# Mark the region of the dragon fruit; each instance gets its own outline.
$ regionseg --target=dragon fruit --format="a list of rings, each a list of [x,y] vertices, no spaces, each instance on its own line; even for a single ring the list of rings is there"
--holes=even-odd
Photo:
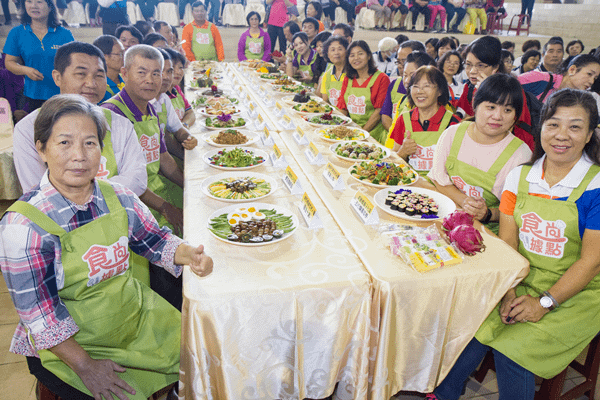
[[[456,226],[464,225],[473,226],[474,219],[473,216],[463,211],[455,211],[449,215],[444,218],[442,225],[443,230],[447,233],[453,230]]]
[[[483,252],[485,248],[480,232],[471,225],[458,225],[451,230],[447,235],[451,242],[455,244],[459,250],[468,255],[473,255],[479,252]]]

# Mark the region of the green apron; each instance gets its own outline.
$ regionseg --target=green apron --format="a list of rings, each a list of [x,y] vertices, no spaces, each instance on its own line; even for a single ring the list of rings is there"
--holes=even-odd
[[[298,68],[303,78],[313,77],[312,65],[313,65],[317,58],[317,54],[314,54],[310,64],[302,64],[302,59],[300,54],[296,53],[296,56],[295,56],[297,64],[298,64],[299,68]]]
[[[175,89],[174,89],[176,93],[176,97],[170,98],[171,102],[172,105],[176,112],[179,119],[182,121],[185,115],[185,103],[183,98],[181,94]]]
[[[344,98],[349,115],[354,122],[362,127],[366,124],[373,113],[375,109],[371,101],[371,87],[373,86],[381,72],[378,71],[370,77],[367,86],[363,88],[352,87],[353,80],[348,79],[347,87],[344,94]],[[371,136],[381,144],[385,144],[386,133],[385,129],[380,121],[370,132]]]
[[[102,180],[106,180],[118,174],[118,168],[113,149],[111,137],[112,119],[112,114],[110,110],[102,108],[106,119],[108,127],[104,141],[104,145],[101,157],[101,164],[96,179]],[[134,277],[148,286],[150,286],[149,265],[148,260],[143,257],[136,254],[137,253],[130,252],[131,256],[131,267]]]
[[[391,134],[395,127],[397,121],[400,115],[405,112],[411,110],[408,100],[408,96],[405,94],[397,94],[400,96],[398,101],[393,104],[393,109],[392,113],[393,115],[392,119],[392,123],[387,133],[385,143],[385,147],[392,149],[394,147],[395,141],[391,138]]]
[[[8,210],[20,213],[49,233],[60,238],[64,276],[64,287],[58,293],[80,330],[73,337],[93,359],[109,359],[126,368],[126,372],[117,374],[137,391],[135,395],[126,394],[132,400],[145,400],[155,392],[177,381],[179,374],[181,315],[177,310],[149,288],[139,283],[133,276],[128,266],[128,217],[113,189],[108,183],[98,181],[110,212],[68,233],[37,208],[28,203],[20,201],[13,204]],[[87,394],[91,395],[77,374],[49,350],[38,350],[42,365],[68,384]]]
[[[406,97],[406,94],[400,93],[399,94],[398,89],[403,79],[400,77],[395,80],[395,81],[391,91],[391,98],[392,108],[393,110],[395,105]]]
[[[492,347],[531,372],[546,379],[552,378],[566,368],[569,363],[579,355],[600,330],[600,275],[596,275],[584,289],[547,314],[540,321],[506,325],[501,322],[498,305],[488,317],[479,329],[475,336],[481,343]],[[575,202],[584,192],[590,182],[600,171],[600,167],[593,165],[577,188],[574,189],[566,201],[560,201],[528,195],[529,184],[526,179],[531,166],[523,166],[520,178],[514,216],[519,229],[519,252],[530,261],[530,273],[516,288],[516,296],[529,295],[536,297],[552,287],[571,265],[580,258],[582,241],[579,230],[578,210]]]
[[[341,73],[339,80],[336,77],[333,72],[334,67],[332,63],[332,66],[329,70],[325,71],[323,78],[322,83],[325,87],[325,93],[327,93],[329,98],[329,103],[337,108],[337,103],[340,95],[343,84],[344,79],[346,76],[345,72]]]
[[[211,30],[211,25],[212,25],[209,21],[206,29],[198,28],[194,22],[193,26],[192,47],[192,51],[196,60],[211,60],[218,61],[216,49],[213,36]]]
[[[112,89],[108,83],[107,84],[107,92],[109,92],[111,96],[111,97],[116,95],[116,94]],[[119,82],[117,83],[117,87],[120,87],[120,85],[124,85],[124,82],[120,74],[119,76]]]
[[[515,137],[504,150],[489,169],[488,171],[482,171],[462,161],[458,160],[458,154],[468,128],[472,122],[464,122],[459,125],[448,156],[445,167],[447,172],[455,186],[465,194],[471,197],[483,197],[488,208],[497,208],[501,201],[493,194],[492,190],[498,174],[516,151],[524,142]],[[496,234],[498,233],[498,222],[491,222],[485,225]]]
[[[264,52],[264,36],[259,36],[258,38],[254,38],[249,35],[246,39],[245,55],[248,60],[258,59],[262,59]]]
[[[152,115],[144,116],[144,121],[136,121],[132,111],[120,101],[113,98],[106,101],[118,107],[133,124],[140,143],[142,147],[147,164],[148,183],[147,188],[171,204],[179,208],[183,208],[183,189],[165,177],[159,174],[160,166],[160,127],[157,117]],[[155,216],[159,226],[167,226],[173,230],[173,226],[169,224],[165,217],[156,210],[151,209],[152,214]]]
[[[424,178],[431,169],[433,165],[433,158],[437,142],[440,136],[449,125],[453,115],[450,111],[446,111],[440,124],[440,128],[436,131],[427,131],[413,132],[411,119],[410,116],[410,111],[407,111],[402,114],[405,130],[411,133],[411,137],[417,143],[417,152],[409,157],[408,163]]]
[[[161,111],[157,113],[160,126],[164,133],[167,146],[167,148],[180,169],[184,169],[184,164],[183,160],[178,157],[169,150],[169,145],[171,144],[179,145],[179,141],[175,137],[173,133],[167,129],[166,125],[168,120],[168,117],[166,105],[161,103]]]

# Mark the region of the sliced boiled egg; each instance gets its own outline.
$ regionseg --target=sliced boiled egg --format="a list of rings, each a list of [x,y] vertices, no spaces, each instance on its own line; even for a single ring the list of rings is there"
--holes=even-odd
[[[236,217],[234,217],[228,218],[228,223],[231,225],[229,226],[234,226],[238,224],[240,221],[240,217],[238,216]]]
[[[267,217],[261,212],[257,211],[253,213],[253,218],[256,220],[263,220]]]
[[[246,222],[251,221],[252,217],[251,214],[250,214],[246,212],[242,212],[241,214],[240,212],[240,220],[244,222]]]
[[[250,213],[255,213],[257,211],[255,207],[250,207],[246,210]]]

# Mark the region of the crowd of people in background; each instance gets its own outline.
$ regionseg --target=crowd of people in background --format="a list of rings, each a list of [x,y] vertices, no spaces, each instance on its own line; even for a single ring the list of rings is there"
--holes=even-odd
[[[417,41],[403,35],[382,38],[374,49],[365,40],[354,40],[355,4],[350,0],[310,1],[299,11],[295,0],[267,0],[268,16],[263,20],[257,11],[247,14],[248,29],[241,34],[237,48],[237,61],[257,60],[272,61],[281,71],[298,80],[411,165],[427,181],[502,238],[515,245],[518,220],[515,199],[525,182],[539,182],[542,162],[563,178],[576,165],[596,172],[598,141],[594,132],[600,110],[600,47],[587,54],[580,39],[565,44],[561,37],[552,37],[543,44],[534,38],[523,43],[520,57],[514,58],[515,43],[484,34],[467,44],[453,36]],[[60,170],[45,147],[52,134],[51,128],[41,140],[37,122],[68,103],[75,115],[85,113],[107,120],[108,131],[94,138],[94,156],[101,164],[96,177],[127,187],[127,192],[117,190],[134,222],[153,231],[149,238],[164,247],[182,243],[172,234],[181,235],[183,227],[183,157],[198,144],[188,129],[195,124],[195,114],[185,95],[184,73],[188,63],[201,60],[225,61],[226,56],[219,28],[220,1],[181,1],[179,11],[189,2],[194,20],[185,26],[179,39],[177,27],[152,19],[155,1],[137,1],[148,20],[129,25],[123,0],[112,2],[90,2],[90,23],[102,21],[103,33],[90,44],[75,41],[71,32],[60,24],[59,5],[52,0],[19,0],[21,24],[11,29],[2,52],[7,73],[3,95],[9,100],[16,121],[14,158],[18,176],[25,192],[35,191],[25,199],[35,203],[48,184],[60,178]],[[400,18],[402,31],[408,10],[412,10],[412,31],[419,13],[425,14],[425,31],[432,32],[439,13],[441,23],[437,32],[457,32],[460,22],[468,13],[471,24],[486,27],[486,12],[505,13],[502,0],[415,0],[409,3],[399,0],[366,0],[363,5],[373,10],[382,22],[379,28],[389,30],[392,19]],[[133,273],[175,307],[181,309],[181,270],[173,269],[174,260],[195,264],[198,275],[209,273],[213,264],[201,249],[185,248],[185,254],[175,254],[166,262],[152,255],[143,235],[131,235],[130,247],[153,263],[146,275],[134,266]],[[525,288],[513,288],[501,305],[501,314],[488,320],[457,366],[436,392],[440,398],[455,398],[473,363],[498,340],[488,331],[515,318],[520,322],[540,320],[543,315],[517,303]],[[13,351],[36,358],[24,330],[16,332]],[[597,193],[598,178],[586,176],[582,184],[595,186],[583,194],[586,210],[598,205],[588,192]],[[557,126],[568,122],[570,111],[580,116],[579,125],[567,136],[556,133]],[[58,345],[60,341],[49,332],[37,333],[36,342]],[[80,189],[111,197],[115,195],[103,186],[85,185]],[[537,364],[518,359],[523,369],[552,375]],[[589,255],[598,239],[594,236],[575,248]],[[347,12],[349,24],[333,24],[338,6]],[[569,220],[571,244],[578,236],[576,213]],[[570,299],[565,283],[553,292],[560,302]],[[171,384],[176,368],[166,360],[167,381]],[[79,374],[87,389],[98,393],[106,389],[89,386],[85,376]],[[587,337],[564,352],[574,354]],[[32,373],[39,375],[40,366],[29,360]],[[531,183],[535,192],[544,192],[543,185]],[[531,16],[532,0],[522,5]],[[579,225],[588,218],[582,208]],[[533,257],[532,268],[541,267],[537,258]],[[133,265],[148,265],[139,258]],[[571,139],[573,146],[559,145]],[[534,381],[525,373],[528,386]],[[519,358],[507,350],[506,357]],[[299,12],[306,17],[298,24]],[[91,123],[70,118],[80,124]],[[590,222],[589,229],[599,229]]]

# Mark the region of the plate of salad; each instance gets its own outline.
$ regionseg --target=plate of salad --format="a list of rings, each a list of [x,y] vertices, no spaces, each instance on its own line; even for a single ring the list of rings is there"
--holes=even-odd
[[[213,117],[209,117],[204,120],[203,124],[206,128],[214,130],[218,130],[230,128],[242,128],[246,126],[246,120],[240,117],[236,117],[230,114],[226,114]]]
[[[243,130],[231,129],[232,128],[219,131],[217,133],[213,132],[209,132],[203,135],[202,138],[208,144],[215,147],[240,147],[241,145],[248,146],[257,142],[261,139],[258,134],[253,132]]]
[[[412,185],[419,179],[419,175],[406,163],[402,161],[395,163],[380,161],[364,161],[351,166],[348,171],[351,177],[357,181],[366,185],[379,188],[384,188],[389,186],[404,185]]]
[[[317,130],[317,134],[324,140],[329,142],[352,141],[363,141],[370,137],[369,132],[359,128],[344,126],[336,126],[332,127],[329,127]]]
[[[373,160],[375,161],[387,158],[391,155],[391,150],[378,144],[355,141],[346,141],[341,143],[335,143],[330,146],[330,149],[334,155],[345,161],[355,162],[365,160]]]
[[[238,98],[222,96],[224,97],[211,97],[199,96],[197,99],[193,100],[191,104],[193,108],[200,108],[210,106],[214,106],[218,104],[224,106],[230,104],[239,104]]]
[[[333,111],[333,108],[328,104],[324,102],[320,102],[312,99],[305,103],[298,103],[292,106],[292,109],[301,115],[309,115],[323,113],[328,113]]]
[[[303,116],[302,118],[310,125],[316,128],[320,128],[324,126],[337,126],[346,125],[352,122],[352,119],[348,117],[340,115],[335,115],[331,111],[323,114],[319,114],[311,116]]]
[[[252,169],[264,164],[268,158],[268,154],[261,150],[249,148],[237,147],[228,149],[227,148],[210,150],[202,156],[203,160],[209,165],[214,168],[224,170],[236,170],[236,171]]]
[[[227,172],[209,177],[204,180],[202,184],[202,189],[208,196],[221,201],[228,202],[241,202],[263,198],[269,195],[277,189],[277,183],[275,179],[263,174],[243,172]]]

